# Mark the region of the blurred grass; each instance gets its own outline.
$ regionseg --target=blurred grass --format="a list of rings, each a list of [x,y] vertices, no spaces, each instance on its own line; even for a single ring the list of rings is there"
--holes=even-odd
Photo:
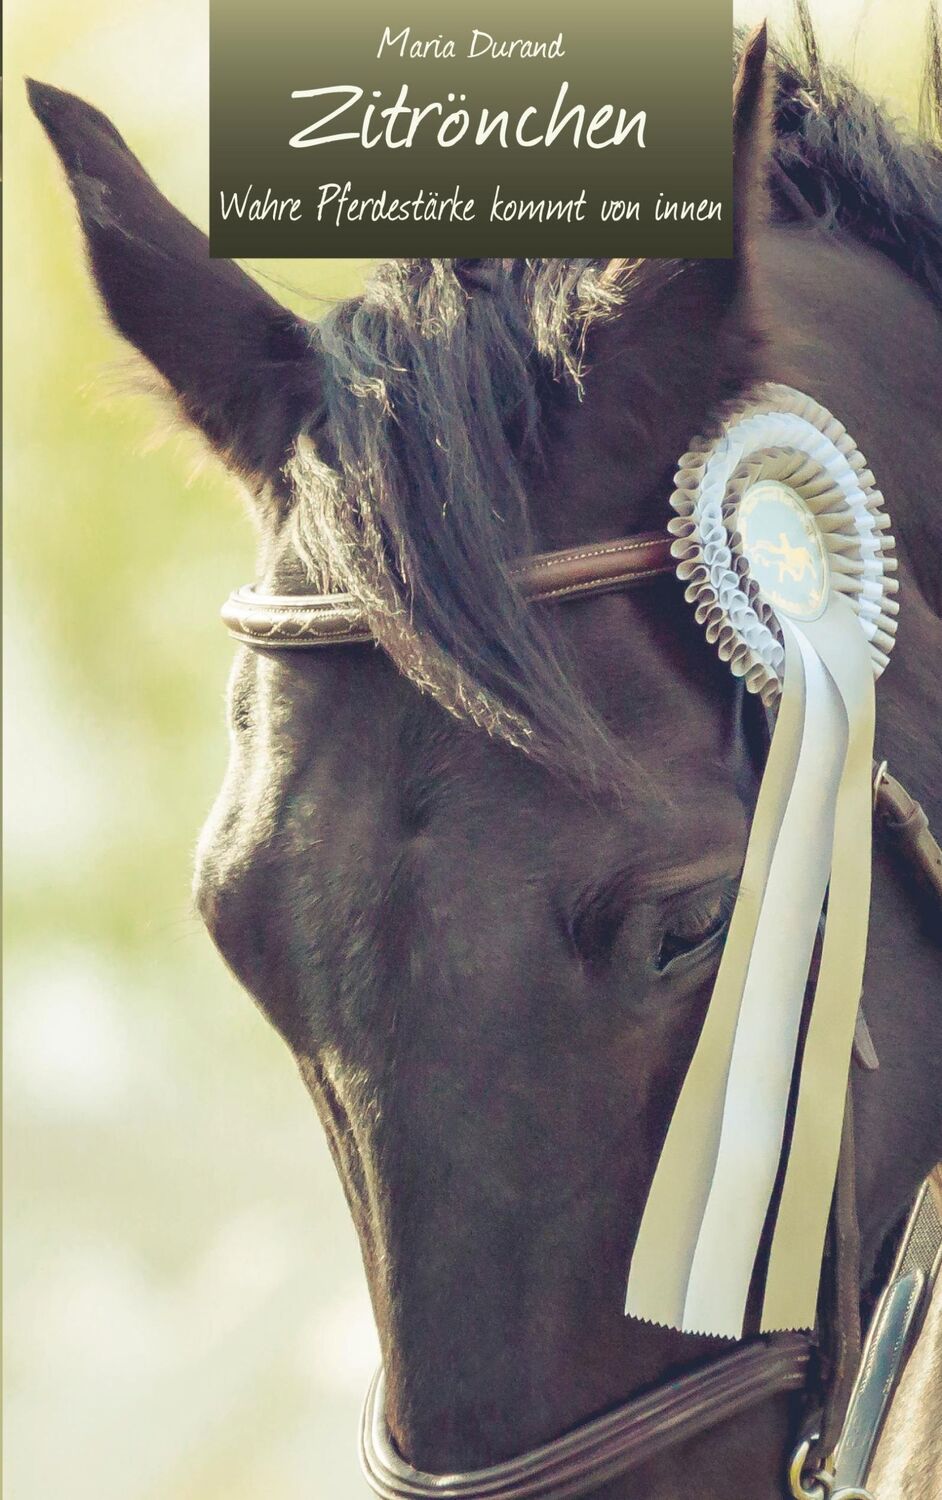
[[[352,1228],[319,1129],[286,1051],[226,974],[189,909],[191,848],[224,769],[223,688],[232,650],[216,619],[219,601],[253,573],[253,533],[234,487],[212,464],[188,481],[196,447],[182,438],[149,452],[157,415],[139,398],[104,398],[124,349],[103,322],[84,267],[69,196],[18,80],[26,72],[84,95],[109,113],[170,198],[204,223],[207,186],[207,44],[205,11],[186,0],[17,3],[7,7],[5,412],[7,691],[7,1130],[7,1493],[15,1500],[329,1500],[365,1495],[355,1464],[355,1419],[375,1346]],[[858,37],[859,4],[818,5],[825,53],[855,54],[856,71],[902,111],[914,108],[922,5],[871,3]],[[275,294],[305,313],[360,286],[363,262],[261,262]],[[737,18],[780,17],[785,5],[738,3]]]
[[[845,66],[857,82],[884,103],[889,113],[905,123],[917,120],[929,5],[935,0],[808,0],[822,60]],[[735,22],[752,26],[767,17],[772,33],[784,39],[793,35],[794,0],[732,0]]]
[[[150,5],[91,0],[83,7],[44,2],[7,9],[5,328],[7,982],[5,1184],[7,1209],[6,1492],[18,1500],[216,1500],[363,1496],[355,1455],[356,1416],[376,1351],[355,1239],[322,1135],[288,1054],[217,960],[189,907],[191,849],[225,767],[223,691],[232,651],[216,613],[230,587],[253,576],[253,531],[237,490],[212,463],[189,479],[199,449],[184,437],[148,451],[163,416],[138,397],[109,397],[125,349],[107,327],[89,283],[70,200],[49,145],[28,110],[19,77],[25,72],[84,95],[109,113],[171,199],[204,223],[207,187],[206,13],[179,0]],[[362,264],[332,261],[262,265],[282,286],[275,293],[305,312],[360,287]]]

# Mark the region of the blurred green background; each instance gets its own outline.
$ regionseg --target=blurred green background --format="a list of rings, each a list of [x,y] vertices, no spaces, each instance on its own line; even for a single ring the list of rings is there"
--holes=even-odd
[[[6,681],[6,1434],[5,1495],[21,1500],[350,1500],[367,1494],[355,1462],[356,1415],[377,1350],[354,1236],[319,1127],[286,1050],[226,973],[190,909],[191,848],[224,770],[223,688],[232,651],[216,613],[229,588],[252,577],[253,533],[236,491],[214,464],[192,477],[198,446],[184,437],[153,447],[159,417],[143,399],[114,395],[125,349],[104,323],[83,264],[71,204],[50,149],[27,109],[20,79],[26,72],[84,95],[108,112],[172,200],[202,224],[207,210],[208,33],[205,7],[190,0],[17,0],[7,6],[5,281]],[[816,5],[825,55],[841,57],[898,112],[913,111],[926,8],[911,0]],[[272,291],[306,314],[360,286],[365,262],[262,263]],[[787,18],[788,4],[736,4],[736,19]]]

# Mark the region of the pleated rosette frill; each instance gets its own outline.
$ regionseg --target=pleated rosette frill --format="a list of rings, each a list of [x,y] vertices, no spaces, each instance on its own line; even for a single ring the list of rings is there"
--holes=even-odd
[[[729,406],[714,434],[695,438],[679,462],[671,504],[677,514],[667,523],[687,601],[695,607],[695,617],[732,671],[769,705],[779,696],[784,662],[781,625],[774,606],[765,599],[744,555],[736,520],[742,498],[760,481],[777,481],[795,492],[814,518],[827,558],[831,588],[845,596],[857,613],[864,636],[869,641],[876,677],[884,670],[894,641],[898,611],[894,544],[882,496],[867,462],[842,424],[814,399],[784,385],[767,384],[743,403]]]

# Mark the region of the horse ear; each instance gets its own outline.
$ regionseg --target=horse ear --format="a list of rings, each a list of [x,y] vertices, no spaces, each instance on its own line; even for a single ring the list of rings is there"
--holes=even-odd
[[[727,258],[609,261],[602,273],[602,289],[615,295],[600,299],[600,315],[588,325],[585,395],[593,401],[594,429],[601,450],[623,451],[628,442],[637,493],[661,484],[678,450],[718,402],[744,390],[763,374],[769,324],[753,271],[753,251],[768,217],[768,174],[773,144],[772,115],[773,77],[767,63],[767,32],[762,23],[743,42],[733,88],[733,255]],[[646,435],[644,446],[635,441],[637,431]]]
[[[770,198],[768,178],[774,141],[773,112],[774,78],[767,59],[768,47],[767,25],[764,20],[744,39],[733,85],[733,176],[732,191],[733,257],[701,262],[701,286],[713,286],[706,299],[716,301],[720,310],[733,305],[742,331],[747,334],[755,315],[752,303],[752,263],[755,244],[769,218]]]
[[[30,80],[27,84],[30,103],[61,159],[79,212],[94,277],[112,323],[169,383],[188,419],[197,426],[232,467],[255,484],[280,483],[280,473],[302,421],[318,404],[318,366],[310,325],[287,311],[231,261],[210,259],[208,239],[163,196],[106,116],[74,95]]]
[[[732,258],[686,262],[688,270],[693,269],[704,308],[712,307],[721,315],[736,301],[741,322],[748,323],[751,315],[748,309],[752,252],[756,237],[768,220],[770,200],[768,177],[774,141],[773,112],[774,79],[767,61],[768,43],[767,26],[764,20],[744,39],[733,86],[733,186],[732,191],[733,253]],[[630,279],[640,262],[616,258],[609,262],[603,273],[603,282],[616,286]]]
[[[768,175],[773,143],[773,81],[767,61],[768,41],[766,21],[762,21],[744,40],[733,88],[733,214],[734,260],[741,265],[748,262],[752,237],[767,221],[769,209]]]

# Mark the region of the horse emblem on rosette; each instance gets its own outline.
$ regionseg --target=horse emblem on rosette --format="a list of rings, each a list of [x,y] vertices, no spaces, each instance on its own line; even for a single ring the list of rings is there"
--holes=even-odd
[[[785,532],[780,530],[778,543],[765,540],[756,543],[750,550],[753,560],[762,563],[768,563],[777,568],[779,581],[783,581],[786,576],[799,584],[811,570],[813,566],[811,554],[806,546],[791,544]]]
[[[787,611],[799,608],[816,614],[823,603],[827,586],[827,564],[821,538],[810,512],[798,493],[779,479],[766,479],[754,484],[740,499],[734,520],[741,555],[747,559],[752,577],[772,604]]]

